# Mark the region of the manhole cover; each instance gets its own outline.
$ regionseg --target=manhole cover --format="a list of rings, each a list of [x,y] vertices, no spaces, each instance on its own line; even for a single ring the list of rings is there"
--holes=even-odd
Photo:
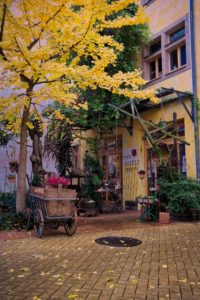
[[[137,239],[126,237],[119,237],[113,236],[111,237],[102,237],[95,240],[96,243],[107,246],[114,247],[132,247],[137,246],[143,242]]]

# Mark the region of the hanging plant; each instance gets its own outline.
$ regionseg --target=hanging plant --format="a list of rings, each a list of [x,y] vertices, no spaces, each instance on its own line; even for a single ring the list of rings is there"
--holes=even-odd
[[[138,173],[140,179],[144,179],[145,177],[145,173],[147,173],[143,170],[139,170]]]
[[[18,165],[19,167],[18,161],[14,160],[13,161],[9,161],[9,167],[11,171],[12,172],[16,172],[17,174],[18,170]]]

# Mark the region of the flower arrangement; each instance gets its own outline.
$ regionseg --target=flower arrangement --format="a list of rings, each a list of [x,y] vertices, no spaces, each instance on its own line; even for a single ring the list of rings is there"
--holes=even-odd
[[[53,176],[54,177],[50,177],[47,181],[47,184],[55,187],[58,187],[59,184],[61,184],[65,187],[68,187],[69,183],[70,185],[70,180],[68,178]]]
[[[16,177],[17,176],[13,174],[10,174],[6,177],[9,179],[15,179]]]
[[[9,163],[9,167],[12,173],[13,172],[18,172],[18,168],[19,166],[18,162],[14,160],[15,161],[10,161]]]

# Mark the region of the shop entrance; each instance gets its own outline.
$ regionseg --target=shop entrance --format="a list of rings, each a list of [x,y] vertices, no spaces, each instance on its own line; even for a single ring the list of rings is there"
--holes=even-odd
[[[104,188],[108,190],[108,191],[105,196],[105,205],[107,206],[112,202],[118,202],[118,206],[121,201],[122,189],[122,137],[120,136],[116,136],[118,137],[106,138],[105,137],[104,144],[102,161],[103,165],[103,172],[104,176],[103,178]]]
[[[174,139],[163,139],[158,145],[159,147],[160,155],[151,148],[147,150],[147,163],[148,185],[148,192],[150,195],[150,189],[156,187],[156,182],[158,177],[162,177],[166,176],[170,172],[180,174],[184,176],[188,175],[187,174],[186,161],[186,153],[185,148],[186,148],[185,144],[178,141]],[[184,139],[185,134],[184,127],[184,122],[179,120],[177,130],[177,136]],[[171,130],[169,126],[169,130]]]

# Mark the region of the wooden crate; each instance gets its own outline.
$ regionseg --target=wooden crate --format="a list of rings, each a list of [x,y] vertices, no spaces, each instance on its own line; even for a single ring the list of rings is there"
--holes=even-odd
[[[47,210],[49,216],[68,216],[70,215],[71,205],[71,201],[69,200],[50,200],[46,200],[46,204]]]
[[[45,189],[45,197],[48,198],[76,198],[77,193],[76,190],[72,189],[59,188],[59,189],[55,187],[49,186],[48,185]]]
[[[46,186],[45,191],[45,197],[48,198],[58,198],[58,189],[55,187],[50,186]]]
[[[43,196],[44,194],[44,188],[42,187],[31,187],[30,189],[30,193],[40,196]]]
[[[62,190],[58,190],[58,198],[76,198],[77,194],[76,190],[74,189],[65,189],[63,188]]]

